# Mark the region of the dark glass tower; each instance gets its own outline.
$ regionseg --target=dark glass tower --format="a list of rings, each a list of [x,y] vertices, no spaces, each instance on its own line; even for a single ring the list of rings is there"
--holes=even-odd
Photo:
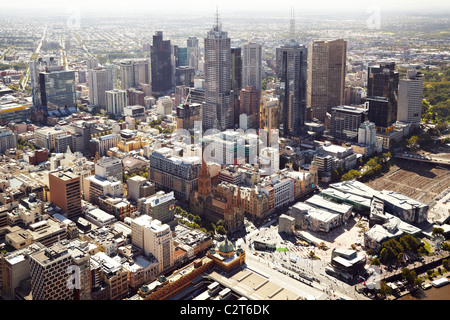
[[[290,29],[290,40],[283,46],[276,49],[276,75],[280,82],[279,94],[283,117],[283,132],[285,135],[298,136],[304,133],[304,126],[306,115],[307,70],[307,65],[308,51],[306,47],[298,44],[295,40],[295,36],[294,15],[292,10]]]
[[[153,37],[153,43],[151,47],[151,64],[152,86],[152,91],[156,97],[162,96],[168,93],[172,88],[172,81],[173,69],[171,59],[171,47],[170,40],[163,40],[163,31],[157,31]]]
[[[77,104],[76,100],[75,79],[75,71],[57,70],[50,71],[48,67],[46,71],[39,74],[40,93],[42,105],[46,107],[51,108],[49,104],[53,104],[56,107],[73,107]]]
[[[389,63],[382,63],[379,65],[368,67],[367,101],[369,102],[369,121],[374,122],[377,127],[388,127],[395,123],[397,119],[398,97],[399,74],[395,69],[395,65],[394,61]]]

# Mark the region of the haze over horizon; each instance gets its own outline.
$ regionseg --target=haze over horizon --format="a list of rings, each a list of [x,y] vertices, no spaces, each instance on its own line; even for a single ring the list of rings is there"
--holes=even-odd
[[[225,17],[229,14],[244,14],[248,15],[263,14],[279,15],[289,17],[291,7],[295,7],[295,16],[301,16],[307,14],[347,14],[369,12],[375,8],[386,13],[392,12],[417,13],[430,14],[428,13],[450,14],[450,6],[448,1],[432,0],[426,2],[415,0],[400,0],[396,1],[382,0],[363,2],[356,0],[342,0],[338,1],[328,0],[318,0],[313,2],[285,0],[275,2],[267,0],[254,1],[256,0],[244,1],[235,0],[221,1],[193,0],[188,2],[183,0],[161,1],[154,1],[136,0],[131,3],[119,0],[80,0],[75,3],[55,0],[44,0],[37,2],[33,0],[22,0],[19,5],[13,1],[1,5],[2,9],[12,12],[23,13],[51,14],[60,13],[75,8],[81,10],[83,14],[98,13],[116,13],[165,14],[169,16],[177,15],[212,14],[218,9],[221,16]]]

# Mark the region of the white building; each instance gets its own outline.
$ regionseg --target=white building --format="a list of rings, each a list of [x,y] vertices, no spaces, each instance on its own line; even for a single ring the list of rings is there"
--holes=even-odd
[[[132,237],[132,243],[143,250],[145,255],[149,255],[150,254],[154,256],[158,262],[158,272],[161,273],[173,266],[174,260],[173,256],[174,250],[172,235],[169,225],[163,224],[158,220],[152,220],[150,216],[146,215],[139,216],[131,221]]]
[[[113,224],[118,220],[112,215],[100,209],[96,208],[95,209],[85,212],[85,216],[86,220],[87,220],[98,227],[99,227],[109,226]]]
[[[411,122],[415,126],[420,125],[422,105],[423,94],[423,90],[424,74],[414,69],[407,71],[407,78],[399,80],[398,99],[397,121]]]
[[[157,113],[164,116],[172,114],[173,104],[172,100],[169,96],[165,96],[158,99],[156,104],[157,106]]]
[[[124,109],[127,105],[127,95],[126,90],[112,89],[114,90],[109,90],[105,91],[106,97],[106,106],[107,112],[113,114],[118,115],[122,114]]]
[[[91,105],[98,106],[106,106],[106,97],[105,93],[108,89],[108,71],[104,68],[99,67],[88,70],[89,92],[89,101]]]

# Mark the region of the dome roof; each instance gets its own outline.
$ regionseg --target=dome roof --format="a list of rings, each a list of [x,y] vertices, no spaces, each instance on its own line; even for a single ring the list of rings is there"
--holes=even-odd
[[[227,240],[229,239],[225,239],[221,244],[220,242],[219,248],[219,252],[224,253],[230,253],[234,251],[234,247],[232,243]]]

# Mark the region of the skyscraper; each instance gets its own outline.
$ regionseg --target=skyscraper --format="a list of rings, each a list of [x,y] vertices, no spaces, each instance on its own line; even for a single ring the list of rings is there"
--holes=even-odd
[[[157,31],[153,37],[153,43],[151,47],[151,75],[152,91],[156,97],[162,96],[168,93],[172,89],[173,71],[171,52],[171,45],[170,40],[163,40],[163,31]]]
[[[42,105],[48,108],[53,104],[56,107],[74,107],[77,103],[75,85],[75,71],[67,71],[62,67],[56,66],[58,67],[47,67],[45,72],[40,72],[39,74],[40,96]]]
[[[125,61],[127,62],[122,62],[119,64],[120,70],[121,89],[124,90],[131,88],[135,86],[134,79],[134,75],[132,62],[130,61]]]
[[[261,91],[254,86],[245,86],[240,92],[240,105],[239,114],[246,114],[252,117],[252,128],[259,129],[260,121],[260,109]]]
[[[367,100],[369,103],[369,121],[374,122],[377,127],[388,128],[397,121],[398,96],[399,74],[395,69],[395,65],[394,61],[389,63],[381,63],[380,65],[370,66],[368,71]]]
[[[307,105],[312,108],[312,115],[320,121],[324,121],[327,113],[334,107],[344,104],[344,92],[345,82],[347,41],[340,39],[332,41],[313,41],[309,46],[308,67],[307,96]]]
[[[242,56],[243,57],[242,62],[242,86],[254,86],[257,90],[261,91],[262,87],[262,75],[263,71],[262,64],[262,45],[255,43],[248,43],[243,45]]]
[[[232,97],[233,95],[232,102],[234,110],[234,123],[237,124],[239,123],[240,107],[240,92],[243,86],[242,77],[242,50],[240,47],[231,48],[231,83]]]
[[[205,103],[203,111],[203,126],[205,130],[215,127],[221,130],[234,127],[234,118],[233,101],[231,91],[231,54],[230,39],[225,31],[223,31],[217,15],[216,19],[216,23],[208,33],[204,40],[205,60]]]
[[[280,80],[280,102],[282,110],[283,122],[283,134],[297,136],[303,133],[306,114],[306,93],[307,71],[307,57],[308,49],[302,45],[301,46],[295,41],[294,26],[294,18],[292,13],[290,33],[290,41],[283,46],[276,49],[276,75]]]
[[[200,51],[199,42],[197,38],[195,37],[189,37],[187,40],[187,47],[188,61],[188,65],[193,68],[196,73],[198,70],[198,65],[200,58]]]
[[[399,79],[398,107],[397,120],[401,121],[410,122],[415,126],[420,125],[421,117],[423,94],[423,89],[424,75],[419,71],[413,69],[407,71],[407,76],[403,79]]]
[[[91,105],[100,106],[106,106],[106,102],[105,91],[108,90],[108,72],[106,68],[96,67],[96,68],[88,70],[89,92],[89,99]]]

